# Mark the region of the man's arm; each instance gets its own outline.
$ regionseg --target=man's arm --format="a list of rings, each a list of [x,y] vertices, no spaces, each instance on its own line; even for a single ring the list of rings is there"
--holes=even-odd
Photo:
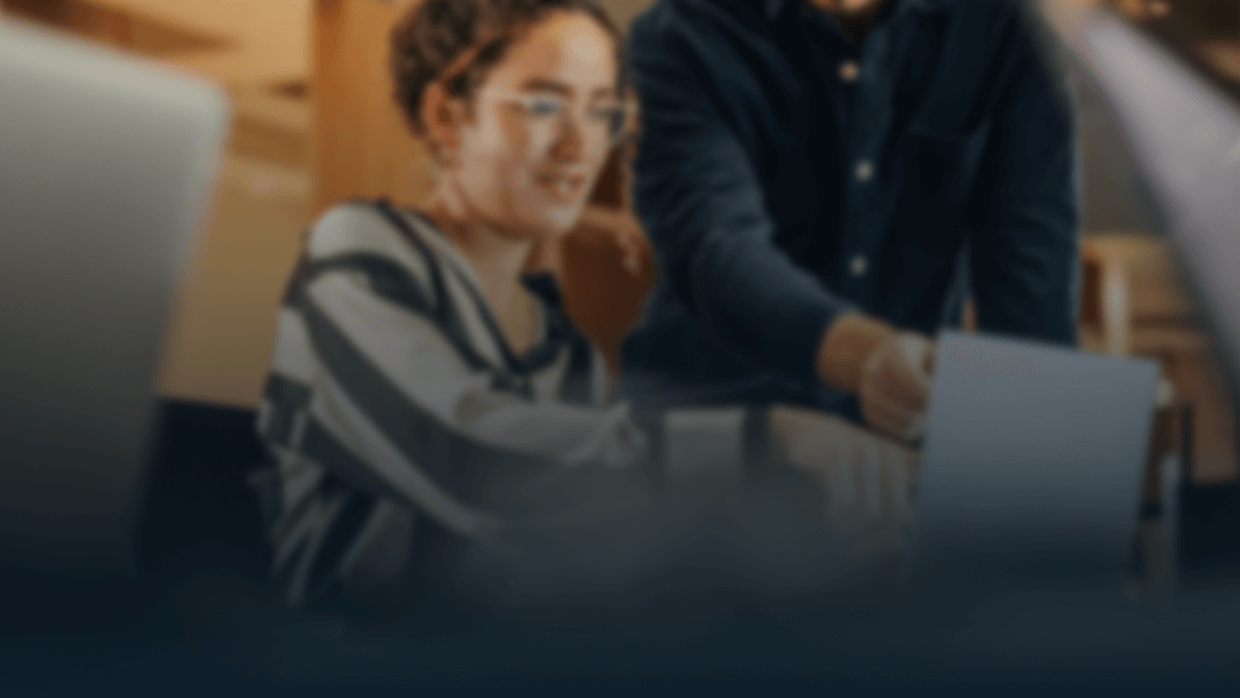
[[[974,211],[975,228],[970,240],[972,280],[979,326],[984,330],[1074,344],[1078,281],[1077,265],[1079,209],[1075,128],[1066,73],[1044,58],[1030,28],[1021,27],[1010,46],[1012,71],[993,120],[994,141],[984,160],[978,180],[989,184],[977,190]]]
[[[636,171],[636,206],[659,257],[659,262],[696,325],[722,345],[758,366],[809,381],[819,381],[858,394],[865,419],[889,434],[909,437],[928,399],[928,341],[853,309],[773,244],[774,224],[766,209],[762,187],[747,154],[710,93],[708,63],[691,44],[649,15],[634,24],[628,49],[643,106],[643,134]]]
[[[745,150],[713,100],[701,58],[665,28],[639,20],[632,29],[629,51],[643,110],[643,130],[636,168],[635,203],[665,273],[696,324],[705,333],[757,366],[808,380],[817,380],[816,359],[825,330],[847,305],[773,244],[774,224],[766,209],[762,187]]]

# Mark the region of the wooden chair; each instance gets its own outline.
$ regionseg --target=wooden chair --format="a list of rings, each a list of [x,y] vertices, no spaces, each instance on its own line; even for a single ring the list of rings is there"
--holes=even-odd
[[[1198,484],[1235,480],[1237,473],[1233,414],[1209,340],[1201,328],[1196,310],[1184,291],[1173,259],[1162,241],[1149,235],[1110,231],[1087,236],[1082,245],[1082,301],[1080,311],[1080,343],[1083,348],[1118,355],[1143,356],[1158,359],[1175,396],[1161,409],[1180,416],[1187,407],[1194,416],[1188,429],[1181,428],[1179,418],[1160,413],[1156,418],[1154,441],[1151,445],[1151,460],[1170,449],[1192,451],[1193,457],[1186,466],[1186,479]],[[1157,483],[1151,472],[1147,492]]]

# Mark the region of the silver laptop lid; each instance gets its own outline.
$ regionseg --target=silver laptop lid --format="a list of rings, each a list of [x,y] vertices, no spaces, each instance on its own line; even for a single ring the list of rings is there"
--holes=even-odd
[[[1113,582],[1118,593],[1135,526],[1158,370],[1153,361],[1120,359],[989,335],[944,331],[938,342],[931,414],[922,459],[913,543],[906,580],[918,584],[995,583],[999,588],[1053,578],[1074,583]]]
[[[152,387],[171,301],[204,218],[227,126],[227,101],[220,90],[203,80],[6,21],[0,25],[0,334],[0,558],[6,563],[87,572],[128,573],[131,569],[130,530],[153,418]]]

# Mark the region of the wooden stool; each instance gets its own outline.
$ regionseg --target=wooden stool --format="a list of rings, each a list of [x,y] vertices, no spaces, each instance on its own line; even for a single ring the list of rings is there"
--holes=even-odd
[[[1208,336],[1202,331],[1196,309],[1184,291],[1171,255],[1162,240],[1148,235],[1121,232],[1087,235],[1082,245],[1082,279],[1080,319],[1080,343],[1083,348],[1121,356],[1132,355],[1159,359],[1165,377],[1173,384],[1178,405],[1191,405],[1193,420],[1185,442],[1193,444],[1194,460],[1185,476],[1196,484],[1222,482],[1237,478],[1234,416]]]

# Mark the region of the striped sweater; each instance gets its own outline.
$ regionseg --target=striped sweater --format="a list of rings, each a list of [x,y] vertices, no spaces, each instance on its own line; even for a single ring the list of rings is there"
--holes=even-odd
[[[351,202],[329,211],[313,227],[281,308],[269,379],[256,426],[274,461],[255,480],[263,494],[276,575],[287,605],[310,606],[341,592],[404,585],[417,575],[417,538],[433,529],[459,541],[504,540],[506,532],[536,519],[631,505],[647,494],[678,483],[744,481],[763,460],[763,410],[738,407],[634,414],[626,403],[613,403],[602,357],[565,316],[550,276],[525,280],[540,301],[541,337],[524,356],[515,356],[505,342],[471,267],[433,223],[420,215],[379,203]]]

